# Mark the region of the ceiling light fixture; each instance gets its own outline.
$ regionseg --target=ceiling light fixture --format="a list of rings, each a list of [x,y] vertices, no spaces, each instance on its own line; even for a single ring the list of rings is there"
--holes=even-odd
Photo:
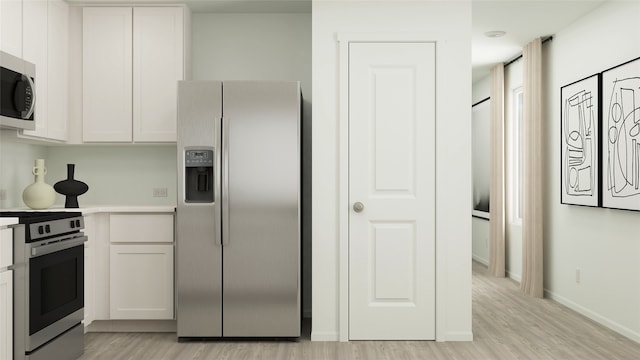
[[[505,31],[497,30],[493,31],[489,31],[484,33],[485,36],[491,38],[496,38],[504,36],[506,33]]]

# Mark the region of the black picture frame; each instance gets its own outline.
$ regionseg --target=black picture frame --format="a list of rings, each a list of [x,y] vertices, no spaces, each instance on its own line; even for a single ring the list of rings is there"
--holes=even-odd
[[[611,68],[602,72],[602,94],[603,98],[602,109],[602,169],[602,206],[608,208],[640,211],[640,57]]]
[[[601,175],[600,138],[601,115],[600,108],[601,77],[599,73],[587,77],[561,87],[560,141],[561,151],[560,187],[561,193],[561,204],[601,207],[601,188],[600,183]]]
[[[472,202],[473,216],[486,219],[489,219],[490,205],[490,105],[490,97],[488,97],[472,105]]]

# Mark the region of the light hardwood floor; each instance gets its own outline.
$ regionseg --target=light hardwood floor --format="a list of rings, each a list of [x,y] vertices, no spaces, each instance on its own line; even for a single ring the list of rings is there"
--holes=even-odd
[[[393,341],[311,342],[309,338],[309,323],[303,327],[304,335],[299,342],[287,341],[222,341],[177,343],[175,333],[90,333],[85,336],[85,355],[80,359],[132,359],[141,360],[178,359],[182,360],[227,359],[262,359],[269,360],[292,359],[388,359],[392,360],[411,359],[590,359],[640,359],[640,345],[602,326],[551,300],[532,299],[521,294],[516,283],[508,279],[501,279],[488,276],[484,265],[473,262],[473,342]]]

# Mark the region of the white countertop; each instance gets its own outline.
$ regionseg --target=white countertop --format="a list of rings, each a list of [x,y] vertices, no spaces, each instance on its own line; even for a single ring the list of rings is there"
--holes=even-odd
[[[175,206],[166,205],[162,206],[151,205],[147,206],[108,205],[95,205],[85,206],[78,208],[65,208],[59,205],[58,206],[54,206],[47,209],[39,210],[34,210],[26,208],[3,209],[3,211],[58,211],[81,212],[85,215],[99,213],[160,213],[175,212]],[[17,224],[17,219],[13,218],[0,218],[2,220],[14,219]],[[4,221],[0,223],[4,225]]]
[[[159,213],[174,212],[176,207],[174,206],[129,206],[107,205],[99,205],[97,206],[84,206],[78,209],[64,209],[62,208],[58,211],[80,211],[84,214],[103,213]]]
[[[7,226],[18,224],[18,218],[10,217],[4,217],[0,218],[0,228],[3,228]]]

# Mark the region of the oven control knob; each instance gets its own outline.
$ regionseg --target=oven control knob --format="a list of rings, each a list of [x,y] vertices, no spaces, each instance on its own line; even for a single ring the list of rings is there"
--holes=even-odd
[[[80,227],[81,226],[80,221],[81,220],[76,219],[78,220],[75,220],[76,227]]]
[[[71,228],[75,228],[75,223],[72,219],[70,222],[70,226]]]
[[[45,231],[46,233],[50,233],[51,232],[50,225],[45,225]]]
[[[38,232],[40,235],[44,234],[44,228],[41,224],[39,227],[38,225]]]

